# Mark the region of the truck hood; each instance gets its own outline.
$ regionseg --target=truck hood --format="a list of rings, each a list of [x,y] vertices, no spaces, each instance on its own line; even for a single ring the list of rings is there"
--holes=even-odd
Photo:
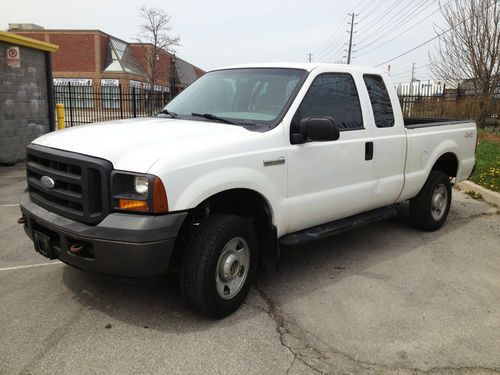
[[[220,147],[226,143],[240,142],[244,138],[259,134],[248,130],[244,127],[211,122],[164,118],[144,118],[136,119],[121,120],[78,126],[49,133],[36,139],[31,143],[39,145],[78,153],[101,158],[112,162],[115,169],[146,173],[153,164],[162,157],[175,156],[195,150],[199,151],[213,146]]]

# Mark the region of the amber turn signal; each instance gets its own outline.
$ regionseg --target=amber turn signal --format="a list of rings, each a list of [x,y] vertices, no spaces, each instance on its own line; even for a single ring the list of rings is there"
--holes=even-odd
[[[158,177],[154,177],[153,200],[153,213],[164,213],[168,212],[168,202],[165,188],[162,182]]]
[[[149,209],[147,201],[138,200],[120,199],[118,201],[118,208],[122,210],[129,210],[134,211],[147,212]]]

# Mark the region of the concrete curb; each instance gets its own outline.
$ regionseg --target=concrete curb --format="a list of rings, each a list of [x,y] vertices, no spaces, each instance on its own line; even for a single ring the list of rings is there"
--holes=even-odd
[[[471,191],[480,194],[485,201],[494,205],[500,208],[500,193],[492,191],[474,183],[470,181],[466,180],[467,181],[462,181],[456,184],[460,190]]]

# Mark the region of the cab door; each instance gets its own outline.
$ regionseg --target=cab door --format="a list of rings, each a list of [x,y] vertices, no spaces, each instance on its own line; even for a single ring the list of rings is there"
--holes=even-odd
[[[376,183],[373,158],[371,154],[373,137],[372,128],[365,122],[357,86],[364,84],[361,76],[354,76],[348,72],[333,73],[329,72],[319,73],[314,78],[300,104],[294,113],[290,126],[290,143],[293,143],[293,133],[297,131],[297,124],[302,119],[310,117],[332,117],[340,129],[340,139],[333,141],[314,142],[310,141],[299,144],[291,144],[288,153],[288,198],[290,217],[289,233],[363,212],[377,205],[373,200],[373,193]],[[364,99],[366,103],[366,89]]]
[[[372,193],[374,201],[378,202],[380,206],[392,204],[396,202],[403,188],[404,182],[404,171],[406,159],[406,145],[407,139],[402,116],[398,111],[395,117],[394,109],[399,109],[399,102],[394,90],[392,98],[387,89],[388,82],[380,74],[364,74],[363,79],[369,98],[370,104],[366,111],[366,117],[373,125],[373,170],[376,183]]]

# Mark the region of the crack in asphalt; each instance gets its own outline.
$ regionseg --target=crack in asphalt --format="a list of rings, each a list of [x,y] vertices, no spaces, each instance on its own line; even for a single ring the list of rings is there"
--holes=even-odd
[[[45,344],[41,350],[32,358],[29,363],[24,366],[20,373],[25,374],[31,374],[34,367],[39,364],[44,357],[54,348],[57,346],[62,339],[68,332],[71,326],[81,318],[81,313],[84,309],[83,306],[74,311],[67,321],[63,323],[60,327],[55,328],[45,339]]]
[[[295,362],[297,358],[296,355],[293,355],[293,358],[286,372],[286,374],[289,374],[291,369],[292,369]],[[290,350],[289,347],[288,350]]]
[[[276,329],[281,345],[291,353],[293,358],[286,372],[288,375],[296,360],[301,361],[307,367],[320,374],[355,374],[359,373],[376,374],[392,372],[405,373],[413,375],[429,375],[440,374],[455,375],[468,374],[472,372],[481,371],[485,374],[500,374],[500,368],[494,367],[475,366],[453,367],[449,366],[441,367],[434,367],[427,370],[416,368],[409,368],[386,365],[357,359],[332,347],[327,343],[301,327],[297,323],[286,319],[268,293],[263,289],[262,285],[256,284],[255,288],[267,306],[267,310],[257,306],[245,303],[249,306],[265,313],[276,323]],[[288,342],[293,340],[297,341],[298,345]],[[323,345],[325,349],[318,348]]]
[[[307,362],[305,357],[288,343],[286,342],[285,335],[290,335],[304,345],[304,347],[309,349],[318,354],[323,355],[313,347],[307,344],[304,339],[298,337],[290,331],[289,324],[281,314],[270,297],[267,294],[257,283],[255,288],[268,307],[267,311],[259,307],[253,306],[252,307],[256,308],[266,313],[276,324],[276,329],[281,345],[289,351],[292,356],[292,360],[286,372],[288,374],[293,367],[296,360],[301,361],[306,366],[310,368],[314,371],[320,374],[324,374],[326,373],[312,364]]]
[[[500,368],[489,368],[480,366],[472,367],[468,367],[436,367],[425,371],[417,369],[414,370],[416,374],[435,374],[444,375],[467,374],[478,371],[482,371],[482,374],[489,374],[493,375],[496,374],[500,374]]]

